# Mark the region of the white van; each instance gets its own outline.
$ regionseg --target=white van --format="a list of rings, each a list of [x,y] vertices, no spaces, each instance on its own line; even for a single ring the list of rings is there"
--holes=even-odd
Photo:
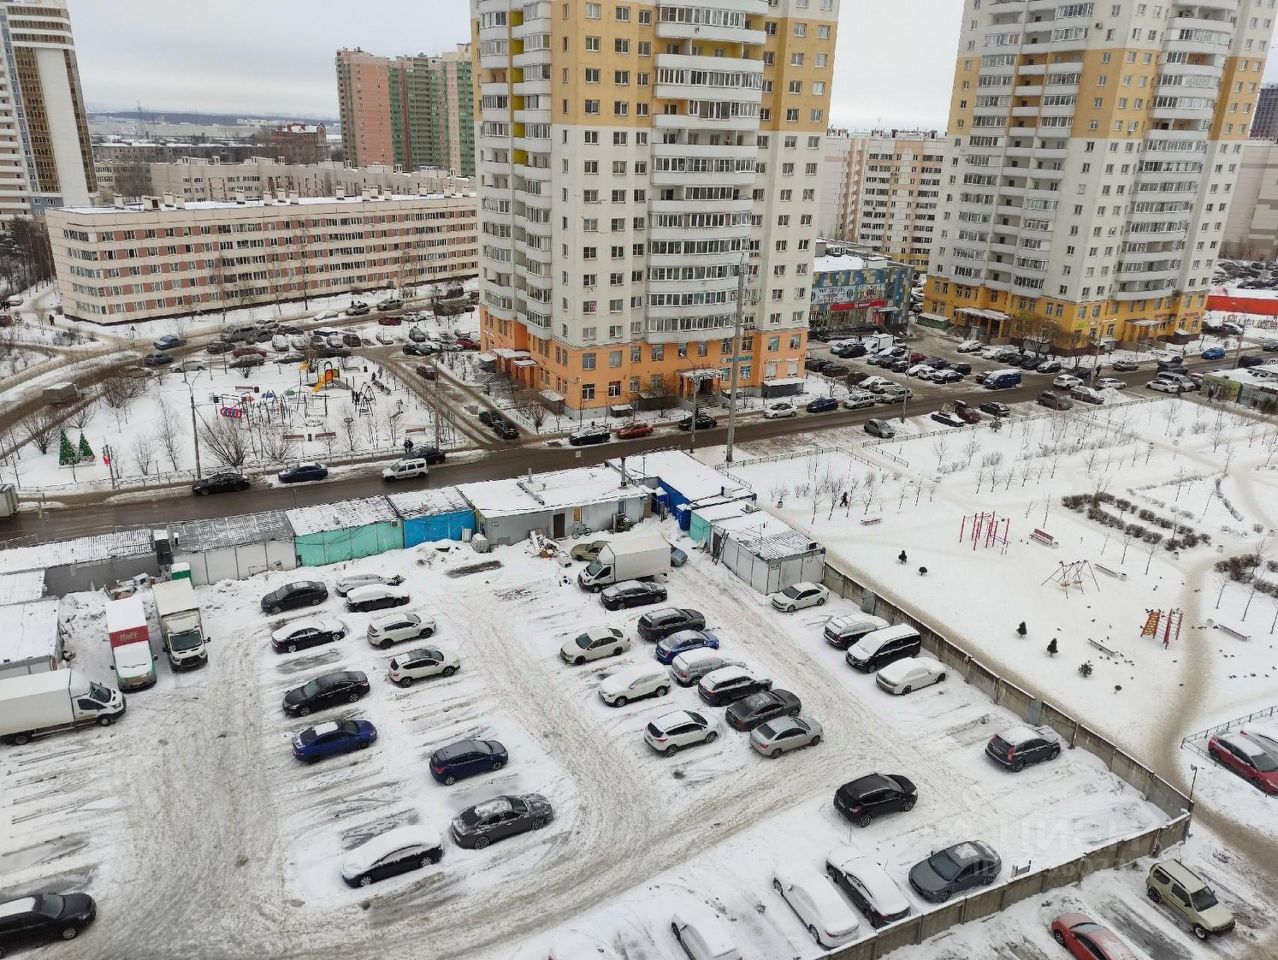
[[[706,907],[696,904],[683,906],[674,914],[671,924],[672,933],[691,960],[741,960],[741,953],[732,941],[729,931],[719,916]]]
[[[382,470],[382,478],[387,481],[391,481],[421,477],[428,477],[429,469],[427,462],[424,458],[402,458]]]
[[[152,652],[149,642],[142,640],[112,648],[114,662],[111,669],[115,672],[119,690],[128,692],[145,689],[155,684],[157,679],[154,665],[157,659]]]
[[[670,676],[663,666],[654,663],[637,665],[622,670],[607,677],[600,683],[599,692],[601,699],[610,706],[621,707],[632,701],[652,696],[664,696],[669,692],[671,685]]]

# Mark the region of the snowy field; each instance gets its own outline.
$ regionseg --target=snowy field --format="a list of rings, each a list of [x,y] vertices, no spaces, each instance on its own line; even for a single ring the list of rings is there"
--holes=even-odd
[[[642,610],[607,612],[570,580],[576,572],[512,546],[482,558],[463,547],[443,556],[426,546],[352,564],[230,582],[197,590],[212,645],[207,669],[175,677],[162,661],[158,686],[129,697],[129,714],[115,727],[48,739],[0,752],[0,778],[9,801],[0,813],[0,891],[53,884],[83,887],[99,899],[99,921],[83,939],[58,950],[64,957],[141,956],[309,957],[376,943],[380,957],[533,958],[575,929],[612,944],[626,957],[674,960],[680,955],[667,927],[672,911],[692,897],[723,913],[748,956],[805,958],[820,955],[799,920],[771,888],[771,867],[779,861],[820,868],[829,849],[847,842],[882,863],[903,889],[910,866],[944,844],[984,838],[1002,854],[1004,881],[1014,867],[1060,863],[1110,840],[1144,831],[1166,818],[1089,754],[1068,751],[1056,761],[1010,775],[983,757],[985,740],[1014,719],[957,679],[895,699],[849,668],[819,634],[826,617],[852,610],[847,600],[785,616],[703,553],[669,576],[670,604],[697,607],[721,638],[725,654],[745,660],[797,695],[826,731],[821,745],[771,761],[761,758],[688,688],[614,710],[597,699],[596,686],[609,673],[652,656],[642,641],[621,658],[570,668],[557,655],[561,642],[595,623],[631,632]],[[336,596],[313,612],[339,616],[353,629],[345,640],[285,656],[270,652],[269,631],[296,614],[271,619],[258,612],[259,596],[286,581],[314,576],[330,583],[352,566],[403,573],[418,608],[439,620],[433,644],[459,653],[461,672],[401,690],[384,679],[391,651],[373,650],[361,636],[373,614],[347,614]],[[357,892],[344,887],[336,871],[343,850],[389,825],[419,821],[441,831],[461,808],[499,794],[537,791],[551,799],[557,815],[548,828],[478,851],[462,851],[446,838],[443,863]],[[373,683],[371,696],[308,722],[358,715],[375,722],[380,736],[371,749],[304,768],[289,755],[289,738],[309,723],[281,714],[282,692],[322,672],[362,669]],[[840,783],[875,770],[905,773],[920,787],[918,807],[855,830],[836,816],[829,801]],[[445,789],[431,781],[426,758],[442,743],[471,736],[500,739],[511,754],[507,768]],[[646,720],[678,706],[702,710],[720,725],[720,740],[666,759],[641,741]],[[102,595],[77,594],[63,602],[76,667],[109,683]],[[1140,894],[1140,875],[1128,870],[1096,881],[1134,905]],[[1221,948],[1227,956],[1254,931],[1248,930]],[[914,912],[928,908],[910,892]],[[1174,935],[1170,921],[1149,921]]]

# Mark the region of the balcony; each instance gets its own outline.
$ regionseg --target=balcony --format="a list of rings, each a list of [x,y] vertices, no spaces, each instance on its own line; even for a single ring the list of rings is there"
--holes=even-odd
[[[688,199],[666,200],[649,200],[649,211],[654,214],[734,213],[747,213],[751,211],[754,203],[752,197],[748,194],[733,200],[700,200]]]
[[[659,20],[656,24],[656,37],[665,40],[692,40],[704,42],[722,42],[761,46],[766,43],[766,36],[763,30],[747,30],[742,28],[703,24],[664,22]]]
[[[700,172],[670,171],[654,169],[651,174],[651,181],[654,186],[721,186],[744,187],[752,185],[756,178],[756,173],[752,170],[725,172]]]
[[[697,131],[757,131],[759,127],[759,116],[741,116],[722,118],[714,118],[685,115],[669,115],[661,114],[653,118],[654,126],[660,129],[683,129]]]

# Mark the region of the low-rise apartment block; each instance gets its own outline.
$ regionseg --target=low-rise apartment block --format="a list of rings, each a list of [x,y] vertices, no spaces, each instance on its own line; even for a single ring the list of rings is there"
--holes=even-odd
[[[181,197],[189,203],[199,201],[232,201],[238,198],[253,199],[275,195],[282,191],[304,197],[345,197],[378,190],[382,193],[417,195],[425,193],[469,192],[473,187],[468,179],[451,177],[441,170],[420,170],[409,173],[381,164],[359,167],[332,161],[308,164],[287,163],[264,157],[253,157],[238,163],[225,163],[216,158],[183,157],[171,162],[150,164],[149,175],[153,195]]]
[[[910,265],[894,261],[876,253],[831,240],[817,240],[813,267],[812,299],[810,327],[813,331],[848,331],[861,328],[877,327],[902,332],[907,322],[914,270]]]

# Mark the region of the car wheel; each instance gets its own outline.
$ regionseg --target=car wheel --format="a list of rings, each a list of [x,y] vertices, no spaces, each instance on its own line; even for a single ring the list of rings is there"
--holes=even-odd
[[[781,882],[779,880],[774,878],[773,882],[773,886],[775,890],[783,895]]]
[[[818,945],[819,946],[824,946],[820,938],[818,931],[814,925],[809,925],[808,931]]]
[[[298,711],[300,716],[308,716],[311,712],[311,708],[306,706],[302,706]]]
[[[490,768],[491,771],[494,772],[501,770],[504,766],[504,761],[499,760],[494,762]]]
[[[208,496],[208,491],[204,489],[196,491],[197,495],[202,496]]]
[[[777,759],[782,755],[783,751],[781,748],[774,748],[769,755],[771,759]]]
[[[917,801],[917,797],[912,795],[904,800],[902,804],[902,810],[907,812],[913,809]]]
[[[951,896],[951,890],[944,890],[936,895],[935,902],[942,903],[947,902]]]
[[[548,825],[550,819],[543,816],[536,819],[532,822],[533,829],[538,830],[542,829]]]
[[[393,641],[388,638],[381,641],[377,644],[378,648],[383,650],[388,649],[393,645]]]
[[[61,933],[62,939],[68,941],[75,939],[79,933],[79,928],[72,926],[64,927]]]
[[[282,611],[281,606],[275,605],[268,608],[267,612],[271,615],[279,615]]]
[[[982,878],[981,881],[982,886],[990,886],[995,882],[996,878],[996,874],[991,874]]]
[[[353,703],[357,702],[360,698],[358,694],[352,693],[348,698],[348,703]]]
[[[809,742],[809,746],[815,746],[820,744],[821,740],[821,736],[817,735],[812,738]]]
[[[446,677],[450,677],[456,673],[457,667],[453,666],[449,666],[444,668],[441,672],[442,676]]]
[[[939,683],[946,681],[946,674],[942,671],[937,677],[935,682]]]
[[[444,778],[443,783],[446,786],[453,786],[456,782],[456,778],[450,775]]]
[[[1050,759],[1055,759],[1059,757],[1060,753],[1060,747],[1056,745],[1053,749],[1050,755]]]
[[[858,827],[865,828],[871,824],[873,818],[868,813],[864,813],[855,821]]]
[[[366,874],[360,877],[358,882],[360,887],[366,887],[372,884],[372,877]]]
[[[584,664],[586,660],[584,656],[578,656],[573,660],[574,665],[580,666]]]
[[[405,676],[396,681],[399,686],[403,688],[407,688],[411,687],[415,679],[409,676]]]
[[[621,647],[613,649],[612,656],[620,656],[623,651]]]
[[[102,716],[97,721],[98,726],[107,727],[114,723],[114,718],[110,716]]]
[[[1066,942],[1065,937],[1063,933],[1059,931],[1053,931],[1053,937],[1059,945],[1064,946]]]
[[[673,757],[677,753],[679,749],[677,745],[672,744],[663,751],[665,756],[669,757]]]
[[[292,653],[297,652],[298,648],[297,643],[289,643],[286,648],[287,652]]]
[[[901,689],[901,695],[909,694],[912,690],[912,687],[909,685],[907,685]]]
[[[826,602],[826,597],[821,597],[816,601],[816,605],[821,606]]]
[[[614,702],[614,706],[619,707],[623,707],[627,705],[629,701],[627,697],[623,696],[618,696]]]
[[[360,741],[358,744],[358,749],[367,749],[371,745],[371,741]]]
[[[422,856],[419,862],[419,868],[424,869],[432,865],[437,862],[437,855],[433,852],[431,852]]]
[[[474,843],[474,849],[486,849],[490,844],[490,839],[486,836],[479,836]]]
[[[1156,904],[1160,904],[1162,900],[1161,896],[1155,888],[1151,887],[1147,887],[1147,896],[1150,901]]]
[[[318,605],[323,601],[319,598],[315,598],[309,602],[312,607]]]
[[[1192,929],[1194,934],[1199,940],[1204,941],[1208,939],[1208,932],[1205,928],[1198,924],[1195,924]]]
[[[419,636],[423,638],[428,638],[432,636],[434,632],[434,627],[428,627],[421,631]]]
[[[1023,759],[1017,759],[1013,764],[1012,768],[1014,772],[1020,772],[1024,769],[1025,763]]]
[[[669,692],[669,686],[661,686],[655,689],[655,696],[666,696]]]
[[[707,733],[704,743],[711,744],[717,741],[718,735],[717,731],[711,731]]]

